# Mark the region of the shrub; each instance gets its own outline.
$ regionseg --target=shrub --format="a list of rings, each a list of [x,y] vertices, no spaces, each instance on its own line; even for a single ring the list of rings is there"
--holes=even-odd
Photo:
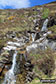
[[[48,8],[44,8],[42,18],[44,19],[48,17],[49,13],[49,9]]]
[[[15,16],[12,16],[8,17],[8,20],[12,20],[16,17]]]

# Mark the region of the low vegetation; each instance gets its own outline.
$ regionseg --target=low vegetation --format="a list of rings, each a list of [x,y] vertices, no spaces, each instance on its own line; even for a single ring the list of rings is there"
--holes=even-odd
[[[48,18],[50,12],[48,8],[44,8],[43,11],[42,19],[43,18],[44,19]]]
[[[30,57],[32,61],[32,62],[35,66],[33,70],[36,72],[34,73],[38,76],[35,78],[34,79],[31,83],[28,84],[44,84],[40,82],[40,79],[46,79],[51,78],[49,79],[55,78],[55,75],[54,75],[56,71],[55,70],[55,66],[56,56],[55,58],[56,54],[54,53],[55,52],[49,49],[48,49],[44,51],[38,50],[40,51],[35,51],[30,53]],[[45,84],[47,84],[46,82]]]
[[[40,72],[45,73],[43,74],[48,76],[48,77],[52,76],[53,72],[55,68],[55,62],[54,58],[55,56],[53,51],[48,49],[44,51],[41,51],[41,50],[30,53],[30,56],[32,60],[32,63],[35,64],[35,72],[37,73],[39,69],[39,74]]]

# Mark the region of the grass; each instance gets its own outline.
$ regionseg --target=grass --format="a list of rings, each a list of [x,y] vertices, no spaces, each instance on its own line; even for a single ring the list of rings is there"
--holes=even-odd
[[[0,29],[2,30],[0,31],[1,32],[0,34],[2,34],[3,35],[4,33],[6,34],[8,31],[24,31],[26,29],[27,30],[31,29],[32,30],[34,26],[33,20],[37,18],[38,19],[36,15],[38,15],[41,12],[42,18],[44,18],[44,19],[47,18],[49,16],[49,12],[50,12],[49,8],[46,8],[46,7],[42,7],[43,8],[43,10],[40,10],[41,9],[41,7],[37,7],[37,6],[36,7],[33,7],[29,9],[25,9],[25,10],[24,9],[22,10],[20,9],[20,10],[2,10],[2,11],[0,11],[0,17],[1,19],[0,19],[0,23],[1,23]],[[40,11],[37,11],[38,8]],[[35,10],[33,11],[33,9]],[[13,11],[11,12],[11,11]],[[13,12],[13,13],[12,13]]]
[[[5,44],[7,40],[8,39],[3,40],[5,39],[2,40],[1,38],[0,43],[0,48],[2,48]]]
[[[31,83],[28,84],[42,84],[39,79],[35,78]]]

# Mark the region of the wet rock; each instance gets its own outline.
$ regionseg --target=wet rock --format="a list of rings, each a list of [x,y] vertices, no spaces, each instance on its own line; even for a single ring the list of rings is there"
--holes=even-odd
[[[31,44],[31,45],[26,47],[26,50],[29,54],[29,52],[36,49],[37,48],[37,44],[35,43]]]
[[[1,67],[0,65],[0,76],[1,76],[3,71],[5,67],[3,64]]]
[[[8,31],[7,35],[6,33],[7,38],[15,38],[16,37],[16,33],[13,31]]]
[[[3,59],[5,60],[1,60],[0,62],[4,63],[5,65],[8,61],[8,59]]]
[[[37,31],[35,38],[35,40],[39,39],[40,37],[40,35]]]
[[[44,50],[48,48],[53,49],[51,50],[56,50],[56,42],[51,40],[47,40],[47,39],[43,41],[42,44],[44,46]]]
[[[41,29],[43,25],[45,19],[39,19],[39,28]]]
[[[4,45],[0,45],[0,55],[2,52],[2,48],[3,50]]]
[[[29,35],[28,37],[24,37],[25,41],[23,42],[28,43],[29,43]]]
[[[23,66],[25,66],[25,68],[29,67],[31,63],[27,63]]]
[[[11,67],[11,65],[5,65],[5,69],[9,70]]]
[[[34,65],[30,63],[32,62],[29,63],[28,61],[24,66],[27,71],[30,70],[28,71],[32,71],[32,70],[34,66]]]
[[[41,43],[38,45],[38,49],[43,50],[45,50],[45,45]]]
[[[28,83],[32,81],[34,77],[34,72],[30,72],[30,70],[27,74],[26,79],[27,84]]]

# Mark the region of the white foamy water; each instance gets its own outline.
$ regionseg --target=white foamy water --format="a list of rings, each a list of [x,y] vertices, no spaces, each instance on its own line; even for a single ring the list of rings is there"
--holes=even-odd
[[[2,48],[5,50],[9,50],[8,51],[12,50],[16,50],[18,46],[19,47],[20,47],[24,45],[25,45],[25,43],[19,42],[13,42],[9,41],[8,43],[7,41],[7,46]]]
[[[10,71],[11,72],[14,74],[14,68],[16,64],[16,60],[17,52],[16,50],[13,56],[13,60],[12,63],[13,63],[11,68]]]
[[[32,33],[32,42],[36,41],[35,40],[35,38],[36,34]]]
[[[41,30],[42,31],[46,31],[47,29],[48,19],[46,19],[43,24],[43,26]]]
[[[33,44],[26,47],[26,51],[29,53],[32,49],[36,49],[37,48],[37,44],[33,43]]]
[[[16,82],[15,76],[14,73],[14,69],[16,64],[16,60],[17,52],[16,50],[13,56],[13,59],[12,64],[13,62],[11,69],[6,73],[5,78],[3,84],[15,84]]]
[[[8,42],[7,44],[13,46],[17,46],[19,47],[24,44],[21,42],[10,42],[12,41]]]
[[[10,50],[8,51],[12,50],[16,50],[16,47],[14,46],[9,46],[2,48],[5,50]]]

